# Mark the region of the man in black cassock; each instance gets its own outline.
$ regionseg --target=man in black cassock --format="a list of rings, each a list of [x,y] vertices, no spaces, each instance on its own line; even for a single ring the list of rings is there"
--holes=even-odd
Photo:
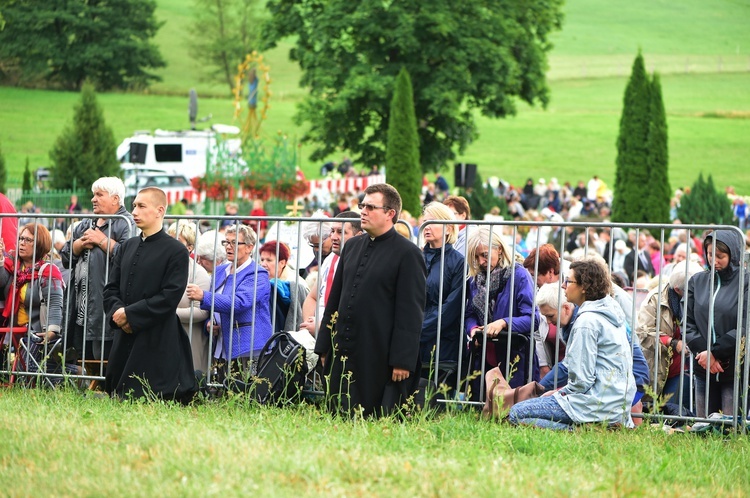
[[[344,246],[317,338],[315,352],[325,357],[324,364],[329,380],[330,401],[334,409],[351,412],[361,408],[363,416],[383,414],[393,408],[393,401],[399,402],[417,390],[420,374],[419,349],[426,294],[426,270],[422,253],[416,245],[396,232],[394,226],[401,209],[401,199],[397,191],[389,184],[377,184],[367,188],[360,207],[362,228],[367,234],[351,238]],[[395,392],[401,395],[400,400],[387,399]]]
[[[114,259],[108,282],[104,290],[104,300],[107,318],[116,330],[105,379],[105,389],[109,394],[121,397],[152,395],[164,399],[172,399],[185,403],[189,402],[196,390],[189,339],[176,314],[177,306],[184,293],[188,279],[189,257],[186,247],[163,231],[163,218],[166,211],[166,195],[162,190],[150,187],[140,191],[133,203],[133,219],[143,234],[129,239],[120,245]]]

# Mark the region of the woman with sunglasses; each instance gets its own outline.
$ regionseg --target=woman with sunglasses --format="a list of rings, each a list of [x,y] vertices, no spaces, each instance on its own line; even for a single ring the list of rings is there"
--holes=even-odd
[[[549,391],[541,397],[520,402],[510,409],[509,420],[514,425],[522,424],[560,430],[571,430],[577,425],[588,423],[599,423],[632,427],[631,406],[636,393],[636,385],[632,370],[632,349],[627,337],[625,317],[620,307],[610,295],[611,283],[606,265],[601,259],[589,258],[572,263],[563,284],[568,301],[580,307],[567,344],[565,362],[568,368],[568,384],[557,391]]]

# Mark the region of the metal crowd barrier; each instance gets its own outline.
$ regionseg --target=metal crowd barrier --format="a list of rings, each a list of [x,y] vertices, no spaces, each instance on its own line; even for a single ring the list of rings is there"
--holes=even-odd
[[[554,233],[563,235],[554,239],[557,252],[564,257],[568,256],[568,246],[572,242],[567,232],[580,233],[582,245],[580,252],[585,256],[595,252],[604,257],[591,240],[595,234],[634,231],[636,242],[643,231],[647,230],[661,243],[660,258],[664,261],[664,249],[671,230],[683,230],[688,242],[687,261],[691,259],[692,248],[690,242],[694,234],[709,230],[732,230],[743,233],[733,226],[653,224],[634,225],[617,223],[498,221],[467,221],[461,223],[469,233],[483,226],[489,227],[490,239],[484,244],[490,247],[492,234],[499,233],[510,242],[511,261],[519,261],[523,248],[516,242],[522,234],[526,234],[527,251],[546,243]],[[255,227],[264,222],[274,225],[266,232],[265,240],[281,240],[291,248],[291,259],[296,275],[302,266],[311,261],[303,256],[307,241],[303,236],[304,224],[312,225],[311,232],[318,235],[317,267],[323,264],[322,251],[323,243],[329,235],[331,223],[345,222],[345,219],[268,216],[261,217],[239,216],[169,216],[166,221],[179,224],[193,222],[213,231],[214,243],[213,264],[219,264],[216,248],[220,241],[220,229],[223,224],[245,223]],[[479,361],[481,368],[475,373],[466,368],[468,336],[465,326],[468,279],[463,278],[462,304],[459,335],[460,341],[459,353],[454,363],[457,374],[453,384],[447,387],[450,395],[438,401],[448,405],[482,406],[485,402],[485,361]],[[750,368],[749,353],[745,347],[748,316],[747,298],[740,278],[738,312],[738,333],[736,339],[734,395],[731,426],[744,429]],[[32,373],[18,364],[19,344],[17,339],[22,335],[31,342],[32,330],[27,326],[24,333],[18,332],[12,318],[3,338],[13,345],[4,350],[5,361],[0,372],[6,379],[15,380],[17,376],[35,379],[38,385],[41,377],[52,379],[66,377],[79,380],[100,381],[104,378],[104,363],[100,362],[98,372],[79,372],[75,374],[50,373],[41,368]],[[654,419],[664,421],[688,419],[709,422],[708,417],[698,418],[686,415],[685,409],[695,410],[692,370],[687,377],[690,384],[689,399],[682,398],[684,377],[680,378],[679,397],[676,401],[680,408],[676,415],[649,415]],[[631,348],[635,341],[640,301],[646,292],[633,286],[628,290],[632,298],[632,306],[629,312],[631,335]],[[34,220],[65,219],[114,218],[118,216],[27,214],[24,218]],[[517,333],[528,337],[528,358],[534,358],[536,345],[536,328],[532,319],[532,330],[513,330],[512,321],[509,325],[509,335]],[[441,336],[438,332],[435,347],[434,364],[430,366],[429,376],[435,386],[439,381]],[[452,221],[436,220],[423,223],[417,237],[411,237],[412,242],[422,245],[424,228],[430,225],[451,225]],[[505,377],[510,378],[512,365],[511,340],[507,340]],[[441,331],[443,291],[443,276],[441,272],[437,331]],[[473,374],[478,390],[471,400],[467,395],[468,377]],[[561,267],[558,284],[558,318],[563,296],[562,281],[565,277]],[[608,258],[611,272],[615,238],[610,237]],[[209,366],[213,360],[214,338],[209,334]],[[684,347],[681,353],[682,365],[693,365]],[[68,284],[65,293],[65,310],[70,309],[71,292]],[[529,361],[528,369],[523,373],[527,382],[532,379],[533,361]],[[253,259],[259,263],[260,240],[253,247]],[[656,320],[657,342],[660,321],[661,302],[659,297]],[[557,334],[554,349],[556,359],[562,344],[560,334]],[[63,330],[69,330],[70,320],[76,318],[65,313]],[[510,291],[513,296],[516,284],[515,273],[511,271]],[[484,336],[481,347],[481,358],[485,358],[488,340]],[[206,373],[208,385],[218,386],[213,380],[211,369]],[[657,281],[658,288],[668,284],[660,272]],[[485,319],[492,315],[487,298],[485,309]],[[655,392],[660,379],[651,378],[651,387]],[[655,347],[655,365],[659,364],[660,349]],[[464,238],[463,254],[467,254],[469,237]],[[310,385],[320,387],[320,378],[311,379]],[[68,347],[69,335],[64,333],[64,353]],[[272,330],[277,331],[276,317],[272,312]],[[683,313],[681,328],[684,337],[686,313]],[[533,264],[535,274],[539,263],[539,251]],[[229,321],[233,321],[235,305],[233,300]],[[742,260],[746,272],[748,256],[744,254]],[[441,252],[441,266],[445,256],[445,243]],[[316,306],[316,324],[322,319]],[[0,219],[21,215],[0,214]],[[209,319],[213,318],[215,310],[212,302]],[[464,259],[464,276],[470,263]],[[637,273],[640,261],[635,257],[635,269]],[[254,325],[251,334],[251,344],[254,344]],[[704,397],[709,398],[709,382]],[[686,279],[685,285],[686,297],[689,283]],[[534,292],[534,310],[538,309]],[[84,355],[80,364],[88,364]],[[300,323],[305,317],[297,317],[296,322]],[[232,351],[232,334],[228,351]],[[216,290],[213,278],[211,290]],[[257,295],[257,280],[253,295]],[[272,309],[277,303],[274,295]],[[102,326],[102,339],[106,332]],[[715,272],[714,267],[705,271]]]

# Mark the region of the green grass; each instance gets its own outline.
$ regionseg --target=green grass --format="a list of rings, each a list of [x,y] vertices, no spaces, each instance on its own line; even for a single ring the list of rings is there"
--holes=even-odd
[[[563,30],[552,37],[555,47],[550,55],[551,102],[547,110],[520,105],[518,116],[502,120],[477,117],[479,137],[458,160],[478,163],[483,176],[496,175],[516,184],[530,177],[552,177],[571,182],[597,174],[612,186],[614,179],[615,146],[625,84],[636,50],[642,48],[648,70],[660,70],[669,128],[670,180],[673,188],[693,183],[699,172],[712,173],[718,186],[734,185],[740,193],[750,193],[750,175],[744,174],[750,153],[750,31],[746,28],[750,5],[743,1],[725,0],[708,3],[696,0],[678,2],[640,0],[609,2],[579,0],[566,2]],[[192,3],[178,0],[158,0],[157,17],[165,22],[156,39],[169,66],[158,72],[164,81],[153,86],[149,94],[111,93],[98,96],[118,143],[137,129],[178,129],[187,127],[187,92],[194,86],[199,91],[199,116],[213,114],[212,123],[231,123],[233,105],[228,98],[206,98],[227,94],[225,86],[201,81],[200,65],[188,53],[186,27],[191,18]],[[0,141],[12,177],[19,178],[27,155],[33,168],[49,164],[48,153],[59,133],[72,120],[72,109],[79,96],[70,93],[0,88]],[[299,137],[303,131],[292,122],[295,106],[305,94],[298,85],[300,69],[287,58],[291,42],[285,42],[263,55],[271,70],[271,107],[264,131],[271,134],[280,130]],[[319,165],[308,162],[311,146],[302,147],[302,168],[310,178],[317,176]]]
[[[552,100],[547,110],[523,106],[516,117],[500,120],[478,117],[480,137],[460,159],[478,163],[483,176],[496,175],[518,185],[528,177],[556,177],[561,181],[587,180],[595,172],[611,186],[614,180],[615,146],[621,109],[621,100],[626,82],[624,77],[552,81]],[[673,188],[692,184],[699,172],[711,173],[718,186],[733,184],[740,192],[750,193],[750,175],[742,174],[747,168],[750,153],[750,108],[750,73],[720,74],[667,75],[662,80],[670,137],[670,181]],[[6,103],[2,116],[9,125],[0,128],[0,137],[9,167],[17,173],[23,168],[25,157],[30,156],[32,169],[48,163],[47,152],[53,145],[56,137],[71,119],[72,108],[79,98],[76,94],[56,92],[0,88],[0,101]],[[188,99],[162,95],[102,94],[98,99],[118,141],[137,129],[172,128],[185,127]],[[297,130],[292,121],[294,101],[290,100],[274,101],[263,129],[268,133]],[[200,115],[212,113],[216,122],[231,122],[233,110],[229,99],[201,99]],[[315,176],[319,167],[306,159],[312,147],[306,145],[302,150],[302,166],[308,176]],[[732,118],[711,117],[730,115],[737,114]]]
[[[107,399],[83,398],[77,393],[11,389],[0,392],[0,487],[4,496],[420,496],[738,496],[747,494],[750,441],[745,437],[723,438],[665,434],[645,426],[635,431],[608,431],[594,428],[563,434],[480,421],[474,411],[402,423],[386,420],[370,422],[340,420],[309,406],[286,409],[247,407],[242,403],[222,402],[187,408],[157,404],[118,403]]]

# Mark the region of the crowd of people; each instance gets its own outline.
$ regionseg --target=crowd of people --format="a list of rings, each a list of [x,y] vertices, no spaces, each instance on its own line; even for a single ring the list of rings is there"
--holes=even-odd
[[[370,416],[388,413],[417,391],[443,384],[448,395],[485,403],[488,413],[509,417],[511,423],[563,429],[594,422],[629,427],[640,420],[638,413],[674,405],[679,413],[731,413],[746,397],[734,398],[736,343],[743,330],[736,321],[740,295],[749,297],[745,255],[750,241],[731,229],[699,233],[681,228],[678,221],[662,234],[592,223],[588,228],[554,226],[590,209],[606,221],[609,200],[607,187],[596,177],[575,187],[531,181],[519,192],[497,181],[498,194],[505,197],[516,225],[473,225],[468,200],[448,193],[447,184],[425,189],[425,208],[416,219],[403,212],[399,193],[388,184],[371,185],[361,193],[342,194],[322,222],[302,222],[293,233],[308,245],[313,257],[301,262],[302,249],[263,222],[245,219],[229,204],[226,219],[208,223],[181,218],[169,224],[165,194],[156,188],[143,189],[134,200],[132,214],[124,206],[124,187],[118,178],[101,178],[92,185],[92,215],[70,226],[67,238],[56,248],[47,226],[35,218],[21,226],[17,251],[5,251],[0,281],[5,288],[5,325],[27,326],[40,343],[65,340],[80,358],[107,361],[105,391],[121,397],[148,395],[188,402],[203,374],[210,371],[222,376],[254,374],[262,348],[276,331],[303,332],[315,341],[308,353],[318,355],[333,409]],[[506,390],[519,390],[537,381],[544,395],[497,410]],[[523,227],[522,220],[547,221],[545,226]],[[60,367],[81,374],[74,360]],[[261,203],[252,207],[256,217],[264,214]]]

